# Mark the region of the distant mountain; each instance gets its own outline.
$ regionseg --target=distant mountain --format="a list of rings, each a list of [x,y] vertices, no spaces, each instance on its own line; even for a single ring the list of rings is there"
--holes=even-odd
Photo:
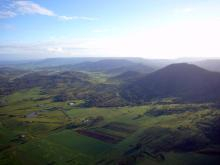
[[[12,61],[14,60],[8,61],[6,61],[1,59],[0,62],[0,67],[6,67],[18,65],[26,63],[33,62],[32,60],[18,60]]]
[[[139,63],[144,61],[144,59],[140,58],[129,58],[123,57],[125,58],[101,57],[72,57],[70,58],[52,58],[37,60],[26,60],[14,61],[1,61],[0,59],[0,66],[10,66],[26,69],[33,69],[46,68],[64,66],[70,66],[81,63],[94,62],[105,60],[128,60],[132,62]]]
[[[120,74],[129,71],[134,71],[146,73],[149,73],[154,71],[154,69],[146,65],[139,63],[138,63],[123,59],[110,59],[106,60],[102,60],[95,62],[86,62],[77,64],[72,66],[71,69],[76,70],[94,72],[102,72],[110,74]]]
[[[94,71],[94,72],[102,70],[105,71],[115,68],[117,68],[133,64],[133,62],[126,60],[121,60],[123,59],[118,60],[112,59],[108,59],[110,60],[102,60],[95,62],[86,62],[77,64],[72,67],[72,68],[82,70],[90,71]]]
[[[194,62],[194,64],[205,69],[212,71],[220,72],[220,59],[215,59],[211,60],[206,60]]]
[[[198,102],[215,101],[220,99],[220,73],[212,72],[206,70],[201,68],[194,65],[183,63],[177,64],[172,64],[166,67],[141,78],[140,78],[133,82],[125,85],[122,87],[121,94],[122,97],[131,102],[135,102],[137,103],[149,101],[153,99],[163,98],[170,97],[177,97],[184,101],[188,101],[191,102],[196,101]]]
[[[45,68],[61,66],[66,65],[73,65],[87,61],[97,61],[101,59],[99,58],[50,58],[46,59],[38,60],[26,62],[18,65],[16,65],[16,67],[25,68],[25,69],[28,68],[34,69],[39,68]]]

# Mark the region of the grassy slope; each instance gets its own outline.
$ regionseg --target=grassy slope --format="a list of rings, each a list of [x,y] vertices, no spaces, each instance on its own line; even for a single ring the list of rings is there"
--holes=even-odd
[[[120,158],[124,152],[128,150],[130,146],[138,143],[138,139],[147,128],[154,127],[158,127],[169,128],[174,130],[180,127],[187,128],[194,131],[195,134],[199,133],[196,124],[197,122],[210,119],[216,116],[220,115],[219,111],[196,104],[190,105],[173,104],[165,105],[149,105],[132,107],[112,108],[82,108],[72,107],[65,103],[53,103],[49,98],[45,100],[35,100],[38,98],[49,97],[40,93],[39,87],[34,89],[15,93],[7,97],[8,105],[0,108],[0,164],[52,164],[56,162],[58,164],[91,164],[103,159],[108,160],[112,163]],[[95,125],[89,127],[89,129],[95,129],[102,130],[101,127],[109,123],[116,122],[126,123],[137,127],[137,131],[127,136],[124,140],[117,144],[109,144],[86,136],[80,135],[73,130],[64,129],[64,126],[72,122],[80,122],[90,117],[95,117],[103,115],[104,119]],[[166,160],[162,162],[155,161],[146,156],[144,158],[138,159],[137,164],[144,164],[147,162],[153,164],[183,164],[187,162],[193,164],[201,164],[207,161],[210,162],[219,161],[219,157],[210,156],[191,153],[183,153],[169,152],[165,154]],[[178,114],[154,116],[144,114],[149,112],[152,108],[165,111],[168,109],[186,109],[194,107],[200,109],[199,111],[187,112]],[[18,141],[12,141],[21,134],[25,134],[26,143],[22,144]],[[39,112],[37,116],[31,117],[23,117],[33,112]],[[118,136],[124,134],[118,132]]]

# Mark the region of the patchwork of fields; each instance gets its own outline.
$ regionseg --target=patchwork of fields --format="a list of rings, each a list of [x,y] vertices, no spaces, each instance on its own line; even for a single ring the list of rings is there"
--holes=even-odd
[[[72,106],[67,102],[54,102],[38,88],[14,93],[1,99],[8,103],[0,107],[0,165],[17,164],[44,164],[48,165],[65,164],[86,164],[104,164],[162,164],[166,165],[175,163],[180,165],[189,164],[209,164],[218,165],[220,161],[220,111],[213,103],[195,104],[176,104],[172,103],[166,104],[156,103],[140,106],[135,106],[104,108],[90,107],[92,108],[85,108],[77,104]],[[73,100],[73,102],[80,103],[82,100]]]

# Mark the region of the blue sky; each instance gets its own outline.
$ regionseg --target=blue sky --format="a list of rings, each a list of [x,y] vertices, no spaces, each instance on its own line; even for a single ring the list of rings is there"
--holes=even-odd
[[[28,59],[35,58],[60,57],[108,56],[120,57],[129,56],[149,58],[170,58],[193,57],[220,57],[220,49],[218,44],[220,36],[220,2],[216,0],[165,0],[68,0],[35,0],[31,1],[13,0],[0,0],[0,59],[15,58],[24,58]]]

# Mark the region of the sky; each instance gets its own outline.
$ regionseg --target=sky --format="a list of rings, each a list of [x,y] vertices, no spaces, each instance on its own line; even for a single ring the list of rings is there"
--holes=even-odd
[[[0,0],[0,60],[17,59],[32,59],[62,57],[139,57],[155,59],[192,58],[220,58],[220,0],[35,0],[29,1],[25,0]]]

